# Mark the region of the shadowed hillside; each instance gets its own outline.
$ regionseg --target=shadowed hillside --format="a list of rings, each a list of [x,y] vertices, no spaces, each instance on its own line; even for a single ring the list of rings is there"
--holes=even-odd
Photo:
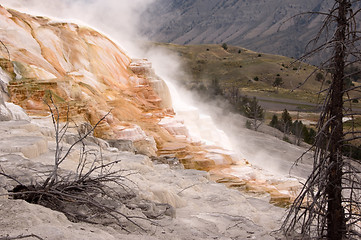
[[[284,1],[278,0],[257,1],[247,0],[240,1],[228,0],[223,1],[215,0],[203,1],[197,0],[193,1],[185,0],[179,1],[157,0],[146,12],[146,21],[144,21],[145,26],[143,32],[154,41],[169,42],[179,44],[191,44],[224,43],[240,46],[257,51],[283,55],[291,57],[298,57],[303,54],[305,45],[317,32],[322,19],[319,15],[304,15],[289,20],[291,17],[301,13],[312,11],[324,11],[328,9],[330,4],[328,1],[318,0],[309,0],[306,5],[304,2],[288,0]]]

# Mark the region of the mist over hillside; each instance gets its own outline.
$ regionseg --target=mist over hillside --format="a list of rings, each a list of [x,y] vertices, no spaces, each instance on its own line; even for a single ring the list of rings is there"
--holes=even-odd
[[[180,44],[207,44],[212,43],[216,44],[225,43],[244,47],[256,51],[282,55],[290,57],[300,57],[305,51],[305,47],[307,43],[317,32],[322,22],[323,16],[312,14],[303,15],[293,18],[292,17],[298,14],[308,12],[324,12],[331,7],[330,1],[318,0],[308,0],[306,5],[304,1],[282,0],[244,0],[240,1],[236,0],[210,0],[206,1],[198,0],[155,0],[145,12],[142,32],[152,40],[156,41]]]

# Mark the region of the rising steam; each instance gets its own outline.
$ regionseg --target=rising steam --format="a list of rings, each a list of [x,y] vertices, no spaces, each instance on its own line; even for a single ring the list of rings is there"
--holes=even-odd
[[[69,0],[0,0],[1,5],[34,15],[46,16],[52,18],[57,18],[60,20],[74,22],[78,24],[88,26],[110,37],[133,57],[139,57],[143,55],[139,50],[139,45],[144,40],[138,33],[138,27],[142,22],[141,13],[155,0]]]

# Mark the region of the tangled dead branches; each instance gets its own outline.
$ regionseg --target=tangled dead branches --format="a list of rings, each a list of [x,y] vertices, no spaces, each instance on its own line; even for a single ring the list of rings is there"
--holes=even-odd
[[[333,56],[324,63],[332,79],[331,86],[321,91],[327,93],[323,103],[323,107],[318,124],[318,129],[314,147],[314,159],[313,170],[303,187],[301,192],[291,207],[282,227],[285,234],[291,239],[328,239],[332,240],[347,239],[361,239],[361,162],[349,156],[345,156],[344,148],[352,141],[361,140],[361,134],[355,123],[355,118],[360,116],[360,113],[352,110],[352,103],[361,99],[359,94],[361,86],[350,86],[346,84],[350,76],[345,73],[347,66],[361,62],[361,52],[359,48],[360,33],[357,23],[356,15],[361,12],[359,1],[336,0],[333,7],[329,13],[325,13],[326,18],[323,27],[314,41],[318,41],[322,32],[328,34],[328,30],[334,27],[331,38],[314,51],[322,49],[333,49]],[[351,126],[348,130],[344,123],[344,118],[351,119]]]

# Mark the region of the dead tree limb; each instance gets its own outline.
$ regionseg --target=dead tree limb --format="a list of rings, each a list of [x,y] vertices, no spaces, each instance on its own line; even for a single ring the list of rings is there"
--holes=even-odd
[[[316,50],[310,52],[307,57],[325,49],[333,49],[332,56],[323,64],[330,73],[333,81],[327,92],[317,127],[318,131],[314,146],[314,157],[313,170],[303,186],[300,193],[289,210],[281,229],[289,239],[293,239],[296,235],[298,239],[327,239],[331,240],[346,239],[357,239],[361,233],[361,215],[361,184],[359,175],[361,170],[361,162],[346,156],[343,149],[353,141],[361,137],[354,124],[357,114],[353,110],[353,100],[360,97],[350,95],[353,91],[357,91],[357,87],[347,86],[346,81],[350,75],[346,73],[346,67],[349,62],[360,62],[361,57],[360,45],[359,28],[357,24],[356,15],[361,12],[360,1],[342,0],[335,0],[333,8],[325,16],[324,22],[319,33],[310,43],[316,46]],[[344,116],[351,116],[352,125],[350,129],[345,131],[343,120]],[[323,43],[317,46],[321,39],[321,35],[327,40]],[[348,106],[344,107],[346,102]]]

